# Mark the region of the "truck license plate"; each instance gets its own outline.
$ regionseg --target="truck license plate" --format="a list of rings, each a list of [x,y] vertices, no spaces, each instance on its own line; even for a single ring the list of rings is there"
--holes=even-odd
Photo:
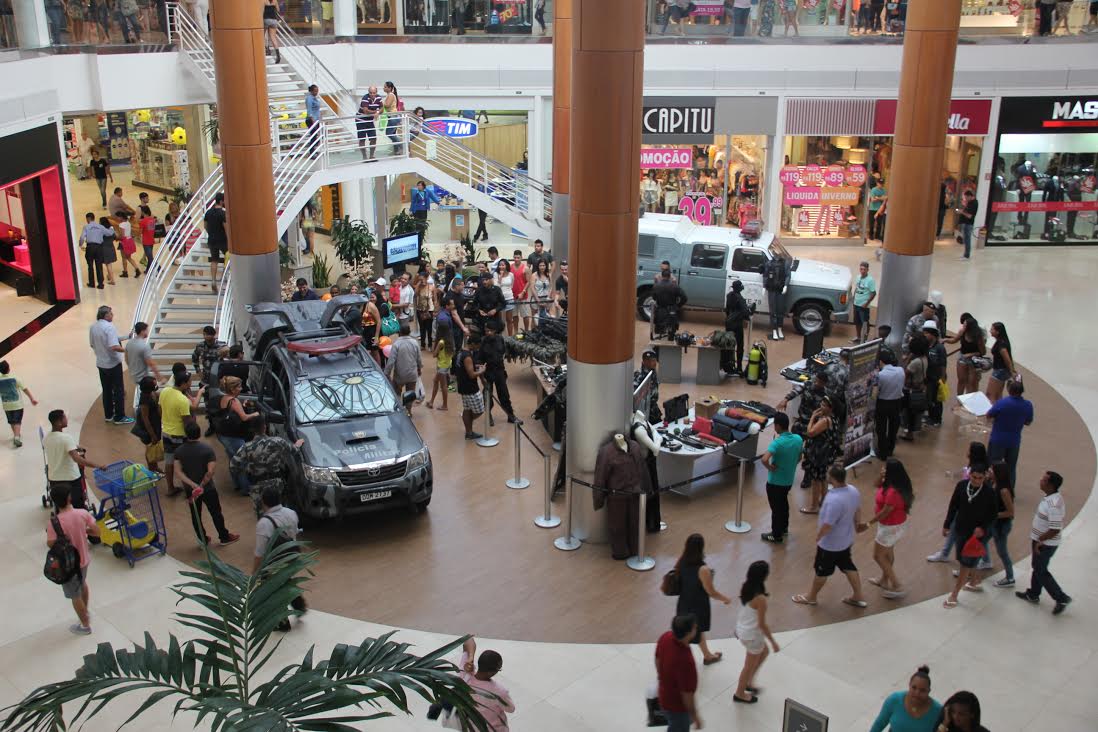
[[[383,490],[381,491],[367,492],[359,494],[360,502],[364,503],[387,498],[392,496],[392,490]]]

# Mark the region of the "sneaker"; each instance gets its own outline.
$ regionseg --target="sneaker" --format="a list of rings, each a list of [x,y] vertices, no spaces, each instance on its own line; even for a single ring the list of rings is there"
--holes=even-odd
[[[1040,598],[1031,596],[1027,591],[1016,591],[1015,596],[1033,604],[1037,604]]]
[[[475,432],[465,433],[465,440],[475,440],[484,436],[479,433]]]
[[[980,571],[987,571],[992,569],[994,567],[990,561],[980,561],[977,566],[976,569]]]
[[[275,629],[280,632],[289,632],[291,629],[291,627],[288,619],[284,619]]]
[[[1056,603],[1052,612],[1053,615],[1057,615],[1061,614],[1072,601],[1070,597],[1065,596],[1065,600],[1061,602]],[[90,628],[88,632],[90,633]]]
[[[123,425],[132,424],[136,421],[133,417],[125,416],[118,419],[113,420],[113,423],[117,425]]]
[[[230,532],[225,540],[220,541],[220,545],[224,547],[232,544],[236,542],[241,538],[240,535],[236,534]]]
[[[122,278],[129,278],[129,276],[128,272],[124,272],[119,276]]]
[[[1015,586],[1015,580],[1012,578],[1005,578],[1005,577],[994,582],[994,586],[1002,588],[1011,587]]]
[[[781,544],[783,543],[783,538],[776,535],[772,533],[765,533],[761,535],[761,539],[766,542],[770,543]]]
[[[959,577],[960,573],[960,569],[955,569],[953,570],[952,571],[952,576],[955,577]]]
[[[942,563],[950,561],[949,556],[942,552],[937,552],[926,557],[926,561],[931,562],[938,562]]]
[[[21,439],[17,437],[13,439],[13,443],[15,448],[17,448],[22,447],[23,443]]]
[[[506,422],[513,424],[522,425],[523,421],[519,418],[518,418],[513,414],[509,414]]]
[[[70,632],[76,635],[81,635],[86,636],[92,634],[92,630],[90,627],[79,624],[74,624],[69,627]]]

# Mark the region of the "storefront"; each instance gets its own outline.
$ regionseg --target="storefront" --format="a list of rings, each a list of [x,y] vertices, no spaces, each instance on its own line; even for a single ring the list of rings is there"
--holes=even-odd
[[[406,34],[449,34],[452,28],[457,33],[515,34],[530,35],[536,23],[535,14],[538,0],[454,0],[402,0],[404,4],[404,28]],[[545,15],[551,18],[551,3],[546,3]]]
[[[75,300],[77,291],[74,250],[68,217],[68,204],[63,183],[63,163],[56,124],[52,123],[0,138],[0,159],[4,160],[0,175],[0,282],[15,289],[20,296],[31,296],[50,304]]]
[[[789,99],[786,108],[786,133],[783,146],[784,164],[779,174],[780,232],[786,236],[819,239],[882,239],[885,221],[897,103],[895,99]],[[984,141],[989,129],[991,100],[952,100],[950,109],[946,147],[940,179],[941,197],[939,232],[943,234],[955,226],[953,210],[963,190],[977,190]]]
[[[684,214],[700,225],[737,226],[760,217],[764,191],[764,180],[776,125],[777,98],[680,98],[646,97],[642,115],[641,179],[639,185],[641,211]]]
[[[286,0],[281,3],[283,19],[292,30],[299,35],[312,35],[331,36],[335,34],[334,3],[326,0]],[[355,0],[355,30],[358,35],[372,35],[395,34],[397,30],[397,13],[401,0]]]
[[[988,212],[985,224],[988,231],[988,245],[1065,244],[1098,243],[1098,197],[1095,172],[1098,165],[1098,96],[1070,97],[1004,98],[1001,103],[998,135],[988,200],[980,203]]]
[[[86,134],[114,166],[131,166],[134,186],[163,193],[178,195],[189,192],[204,179],[212,167],[209,157],[210,147],[204,143],[208,133],[202,128],[211,115],[206,105],[183,107],[153,108],[122,111],[112,111],[91,115],[63,118],[63,129],[70,177],[77,179],[86,177],[86,160],[82,157],[81,142]]]

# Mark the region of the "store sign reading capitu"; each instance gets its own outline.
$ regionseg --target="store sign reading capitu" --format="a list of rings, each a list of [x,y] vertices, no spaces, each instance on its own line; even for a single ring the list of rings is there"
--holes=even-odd
[[[647,134],[662,135],[712,135],[714,128],[714,108],[710,107],[655,107],[645,108],[642,118],[643,132]]]

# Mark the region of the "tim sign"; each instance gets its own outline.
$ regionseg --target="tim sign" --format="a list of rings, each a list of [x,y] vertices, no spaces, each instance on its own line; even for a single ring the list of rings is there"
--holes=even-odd
[[[478,133],[479,127],[476,121],[463,118],[438,117],[425,120],[424,126],[440,134],[453,138],[466,138],[475,137]]]

